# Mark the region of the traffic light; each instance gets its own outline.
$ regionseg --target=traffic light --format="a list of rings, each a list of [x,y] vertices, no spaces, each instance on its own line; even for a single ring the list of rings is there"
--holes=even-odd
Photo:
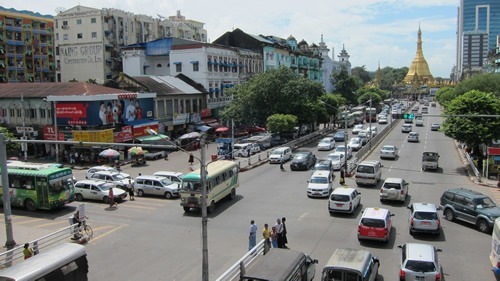
[[[404,115],[403,113],[403,118],[406,119],[412,119],[414,118],[414,114],[412,113],[405,113]]]

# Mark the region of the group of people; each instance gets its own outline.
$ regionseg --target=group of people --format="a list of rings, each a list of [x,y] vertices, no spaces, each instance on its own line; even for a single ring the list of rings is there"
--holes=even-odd
[[[288,243],[287,236],[286,217],[276,219],[276,224],[270,228],[266,222],[262,231],[262,235],[264,240],[264,255],[268,252],[270,248],[289,248],[285,245]],[[253,219],[250,223],[249,246],[249,251],[255,247],[256,245],[257,230],[258,228]]]

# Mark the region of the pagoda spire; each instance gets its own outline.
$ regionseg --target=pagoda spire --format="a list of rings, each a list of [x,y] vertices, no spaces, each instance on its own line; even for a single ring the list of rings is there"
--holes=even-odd
[[[427,83],[433,81],[434,79],[429,69],[429,67],[423,53],[422,42],[422,34],[421,29],[419,24],[418,32],[417,47],[416,54],[414,59],[404,80],[405,83]]]

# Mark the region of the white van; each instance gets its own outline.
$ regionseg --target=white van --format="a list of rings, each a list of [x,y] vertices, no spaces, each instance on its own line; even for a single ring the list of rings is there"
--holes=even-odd
[[[355,181],[357,185],[376,185],[380,181],[382,173],[381,169],[382,165],[379,161],[374,160],[372,161],[364,161],[359,164],[356,169]]]
[[[292,158],[292,151],[290,147],[280,147],[275,149],[274,149],[269,156],[269,160],[271,164],[274,163],[279,163],[283,160],[284,163]]]
[[[331,281],[329,280],[342,281],[357,280],[374,281],[377,279],[380,263],[377,257],[373,256],[368,250],[337,248],[323,269],[321,281]]]
[[[353,214],[357,208],[360,204],[361,200],[361,194],[356,189],[347,187],[345,186],[335,188],[331,194],[329,199],[329,203],[328,207],[330,214],[337,212],[348,213]]]
[[[311,177],[308,181],[307,192],[307,197],[328,197],[333,189],[332,178],[330,171],[323,170],[319,170],[314,172]]]

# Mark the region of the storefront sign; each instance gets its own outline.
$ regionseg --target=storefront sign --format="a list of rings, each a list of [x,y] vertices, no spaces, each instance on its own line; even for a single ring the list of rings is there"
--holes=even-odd
[[[158,132],[158,122],[150,122],[152,123],[147,123],[133,126],[133,137],[136,138],[138,137],[150,135],[147,131],[149,129],[151,129],[157,132]]]
[[[33,127],[16,127],[16,132],[20,134],[23,133],[33,133],[35,131]]]
[[[114,138],[113,129],[105,129],[107,130],[103,130],[81,131],[73,131],[73,137],[74,141],[91,142],[105,142],[110,143],[114,141]]]
[[[46,140],[55,140],[55,127],[53,126],[47,125],[43,127],[43,139]],[[64,133],[59,131],[58,134],[58,140],[63,141],[65,140],[65,135]]]
[[[211,116],[211,110],[212,109],[209,108],[201,110],[201,114],[200,112],[201,118],[206,118]]]
[[[122,126],[122,131],[114,133],[114,141],[115,143],[119,143],[123,142],[130,141],[133,139],[132,126],[124,126],[123,128]]]
[[[180,125],[185,124],[189,122],[189,114],[187,113],[183,113],[179,114],[175,114],[174,117],[173,121],[173,125]]]

